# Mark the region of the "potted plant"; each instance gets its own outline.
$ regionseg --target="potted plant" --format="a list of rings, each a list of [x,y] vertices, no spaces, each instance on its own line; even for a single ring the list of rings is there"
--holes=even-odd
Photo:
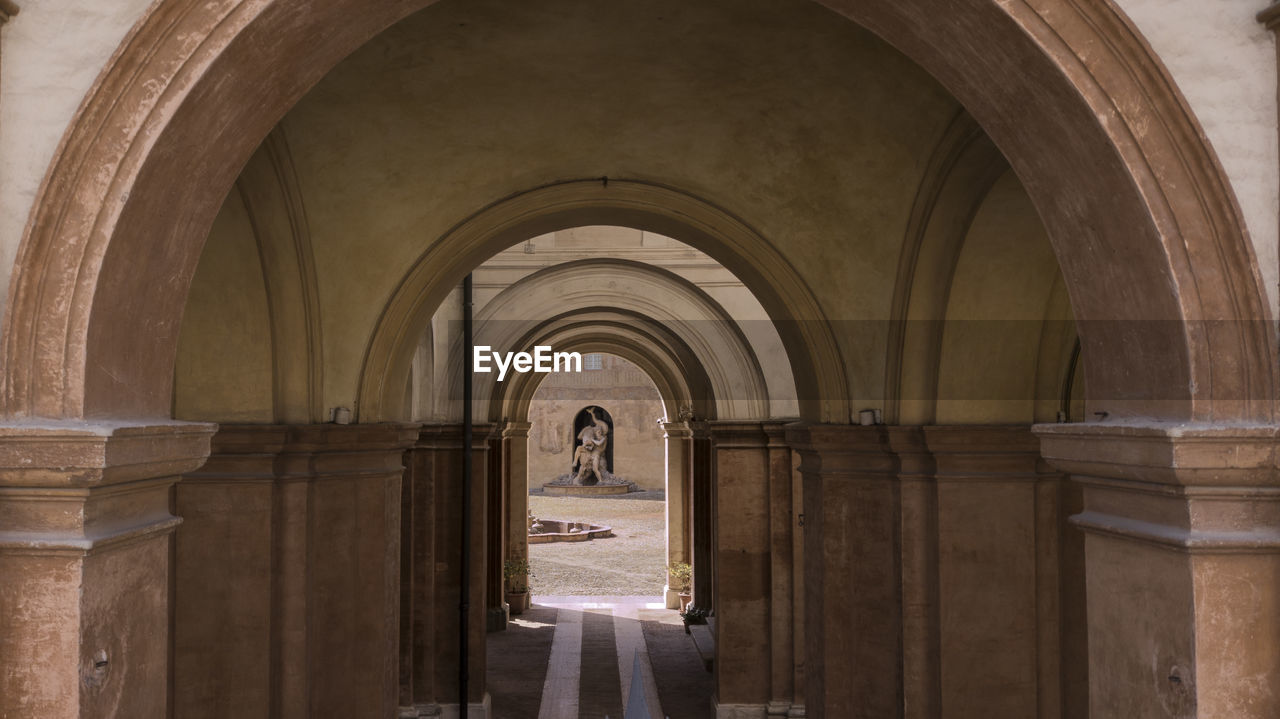
[[[680,611],[683,612],[691,600],[691,581],[693,568],[690,564],[683,562],[674,562],[667,567],[669,578],[669,586],[678,593],[680,601]]]
[[[506,559],[503,565],[503,575],[507,585],[506,599],[511,616],[521,614],[529,605],[529,578],[534,575],[527,559],[520,558]]]
[[[680,615],[685,627],[686,634],[690,633],[689,625],[703,625],[707,624],[707,619],[710,615],[710,609],[689,605],[681,611]]]

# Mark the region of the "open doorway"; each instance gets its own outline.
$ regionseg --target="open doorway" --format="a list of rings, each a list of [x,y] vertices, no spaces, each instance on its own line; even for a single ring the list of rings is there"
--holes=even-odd
[[[667,579],[664,408],[655,383],[634,363],[612,354],[590,353],[584,356],[583,371],[550,373],[534,393],[529,412],[530,432],[528,454],[529,509],[534,520],[529,536],[530,590],[537,596],[630,596],[662,602]],[[582,437],[591,445],[593,426],[597,426],[599,465],[606,478],[596,477]]]

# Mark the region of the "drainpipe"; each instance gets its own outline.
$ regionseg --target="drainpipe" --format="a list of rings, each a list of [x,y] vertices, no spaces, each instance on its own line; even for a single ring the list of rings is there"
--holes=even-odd
[[[469,272],[463,282],[463,346],[464,350],[463,401],[463,475],[462,480],[463,502],[461,525],[461,571],[459,617],[459,715],[461,719],[468,719],[469,630],[469,598],[471,579],[471,560],[470,541],[472,514],[472,493],[473,471],[472,453],[473,433],[472,401],[473,361],[473,293],[472,276]]]

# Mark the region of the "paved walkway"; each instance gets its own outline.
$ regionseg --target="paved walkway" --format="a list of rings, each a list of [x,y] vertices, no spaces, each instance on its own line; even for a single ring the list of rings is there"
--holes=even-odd
[[[534,608],[514,618],[506,631],[489,634],[487,649],[488,663],[487,683],[496,719],[622,719],[638,671],[638,689],[644,692],[651,719],[703,719],[710,717],[712,682],[676,612],[664,608],[660,598],[626,597],[536,597]]]

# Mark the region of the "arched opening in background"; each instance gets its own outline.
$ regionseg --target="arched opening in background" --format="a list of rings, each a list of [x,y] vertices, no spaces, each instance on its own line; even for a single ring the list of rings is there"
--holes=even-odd
[[[901,226],[914,227],[910,197],[936,197],[915,173],[961,102],[1004,153],[1046,229],[1080,328],[1089,410],[1115,415],[1202,421],[1273,420],[1276,362],[1264,292],[1230,191],[1196,125],[1144,43],[1110,4],[1073,4],[1053,14],[1013,2],[874,2],[836,9],[849,24],[808,3],[761,6],[776,18],[728,3],[683,5],[718,42],[654,43],[685,26],[649,14],[607,27],[615,39],[640,38],[638,67],[674,62],[674,74],[631,74],[563,50],[560,34],[527,32],[527,20],[580,21],[602,60],[629,62],[591,12],[487,14],[476,23],[431,21],[460,7],[443,1],[415,20],[446,37],[428,48],[473,61],[470,27],[505,30],[508,68],[539,68],[532,56],[603,73],[597,88],[618,90],[637,77],[657,77],[664,92],[614,94],[621,107],[647,96],[672,101],[675,130],[652,134],[651,114],[603,113],[605,132],[577,133],[540,82],[479,83],[535,93],[547,115],[497,112],[482,103],[503,98],[423,69],[442,65],[372,44],[318,86],[339,61],[388,26],[383,42],[427,38],[392,25],[426,2],[222,5],[161,1],[152,8],[95,87],[53,163],[22,244],[5,314],[4,404],[8,418],[89,419],[165,438],[128,462],[167,479],[145,487],[156,502],[144,519],[122,512],[90,528],[114,537],[143,519],[149,535],[56,587],[78,608],[82,581],[129,573],[145,594],[99,581],[85,594],[96,602],[61,657],[54,693],[78,698],[80,662],[107,632],[94,617],[120,617],[119,626],[175,627],[175,636],[134,632],[150,658],[176,656],[176,702],[197,708],[234,686],[236,707],[309,706],[387,712],[444,697],[457,667],[431,652],[451,638],[452,565],[453,517],[426,509],[456,507],[457,435],[448,421],[412,428],[412,369],[426,326],[463,276],[496,251],[541,233],[604,223],[666,234],[707,252],[750,286],[786,347],[802,417],[825,426],[806,430],[808,508],[805,534],[823,552],[806,578],[812,701],[841,709],[862,701],[883,716],[902,701],[901,677],[938,676],[897,669],[906,634],[935,647],[938,612],[925,581],[920,615],[876,614],[902,597],[892,583],[908,560],[940,590],[1002,588],[930,551],[956,548],[959,559],[1022,544],[951,541],[974,522],[964,503],[920,492],[919,555],[901,552],[895,492],[851,497],[847,486],[891,486],[903,456],[916,457],[923,485],[942,476],[955,489],[970,473],[972,437],[960,429],[844,433],[858,408],[894,401],[891,330],[850,330],[912,315],[890,282]],[[736,596],[723,595],[727,666],[716,670],[720,699],[756,705],[797,700],[798,675],[787,675],[799,625],[764,625],[800,603],[778,580],[799,552],[792,512],[793,485],[742,481],[733,491],[751,490],[748,530],[717,537]],[[214,459],[168,501],[173,475],[199,463],[199,447],[172,461],[162,418],[209,416],[206,405],[184,412],[172,380],[204,242],[219,226],[238,225],[240,246],[208,244],[210,259],[261,264],[238,296],[262,334],[223,351],[255,360],[239,379],[238,416],[214,439]],[[482,104],[404,113],[420,129],[428,118],[455,118],[464,133],[437,133],[438,163],[389,147],[365,155],[381,162],[349,165],[328,154],[291,154],[308,139],[334,153],[367,137],[404,137],[400,132],[351,132],[350,114],[390,121],[345,91],[392,75],[363,72],[363,63],[391,59]],[[382,232],[301,218],[352,206],[298,189],[351,188],[353,174],[401,180],[385,163],[410,157],[440,184],[411,194],[416,219],[361,206],[356,218]],[[787,430],[720,415],[715,460],[723,485],[790,466]],[[567,315],[535,329],[605,344],[639,313],[611,307],[583,326]],[[1050,594],[1038,551],[1018,554],[1019,617],[1032,622]],[[1149,622],[1127,621],[1128,601],[1098,635],[1173,628],[1187,645],[1186,600]],[[270,196],[231,187],[255,148],[291,107],[296,110],[263,153]],[[1056,679],[1021,642],[1017,702],[1034,702]],[[167,699],[160,672],[115,670],[114,695]],[[678,333],[643,327],[687,375],[703,356]],[[982,445],[1017,457],[1020,499],[1039,471],[1026,431],[1016,442]],[[15,645],[40,647],[39,633],[71,616],[58,604],[45,622],[21,619]],[[924,371],[926,412],[936,412],[944,357]],[[868,590],[840,622],[831,600],[845,584]],[[1123,655],[1137,687],[1147,679],[1138,635]],[[742,91],[743,66],[757,69],[771,91]],[[186,520],[169,564],[170,505]],[[965,681],[954,696],[980,704],[983,686]],[[251,221],[266,201],[279,204],[271,226]],[[511,127],[521,144],[469,134]],[[407,450],[412,497],[395,493]],[[514,444],[520,428],[507,426],[485,446]],[[344,238],[314,257],[316,232]],[[904,660],[979,666],[922,652]],[[684,60],[730,63],[700,76]],[[871,162],[852,138],[893,154]],[[851,510],[880,506],[885,528]],[[739,638],[769,635],[768,657]],[[167,621],[169,583],[176,582],[177,621]],[[76,466],[78,443],[49,466]],[[930,346],[977,346],[945,333]],[[706,372],[702,388],[739,375]],[[1076,444],[1104,446],[1106,427]],[[345,409],[357,425],[325,423]],[[984,618],[1014,615],[992,601]],[[548,130],[550,142],[527,142],[531,130]],[[848,213],[848,198],[880,200]],[[338,166],[338,182],[310,182]],[[737,113],[730,101],[767,104]],[[847,482],[869,467],[875,482]],[[845,668],[892,667],[883,676]],[[785,36],[792,46],[749,40]],[[1071,342],[1041,335],[1050,350]],[[516,161],[515,149],[547,152]],[[629,147],[627,137],[665,141]],[[1167,582],[1179,600],[1186,583]]]

